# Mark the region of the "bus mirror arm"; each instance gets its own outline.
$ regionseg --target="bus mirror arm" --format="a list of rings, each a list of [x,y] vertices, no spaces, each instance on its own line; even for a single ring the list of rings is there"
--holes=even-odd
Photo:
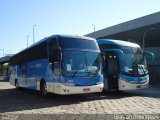
[[[154,62],[155,58],[155,56],[152,52],[144,51],[143,52],[144,57],[145,56],[147,60]]]
[[[105,53],[103,52],[101,52],[101,55],[104,62],[105,60]]]
[[[50,67],[53,72],[54,70],[54,64],[52,63],[50,63]]]
[[[58,53],[59,61],[63,60],[62,59],[62,52],[61,47],[58,47]]]
[[[55,49],[54,48],[54,53],[53,54],[54,58],[52,59],[55,59],[51,62],[54,63],[54,61],[61,61],[62,59],[62,55],[61,48],[59,47]]]

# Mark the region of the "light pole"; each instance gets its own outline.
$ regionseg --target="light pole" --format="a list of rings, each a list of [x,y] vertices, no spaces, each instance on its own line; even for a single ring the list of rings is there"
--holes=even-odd
[[[148,32],[154,29],[157,29],[155,28],[149,28],[151,29],[146,29],[143,35],[143,48],[142,46],[144,52],[145,41],[145,39],[147,32]]]
[[[33,43],[35,43],[35,37],[34,32],[36,25],[33,25]]]
[[[94,29],[94,33],[95,31],[95,25],[93,23],[92,25]]]
[[[27,36],[27,49],[28,47],[28,40],[29,36]]]
[[[3,54],[3,58],[4,56],[4,49],[0,49],[2,52]]]

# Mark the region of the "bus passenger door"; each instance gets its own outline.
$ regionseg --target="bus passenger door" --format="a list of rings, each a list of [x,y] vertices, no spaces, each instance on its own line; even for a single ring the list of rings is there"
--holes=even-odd
[[[56,88],[57,85],[58,87],[57,83],[60,83],[60,80],[61,76],[60,78],[61,73],[59,72],[61,72],[60,68],[62,67],[60,67],[61,59],[60,61],[61,56],[61,52],[59,48],[58,49],[58,45],[57,38],[54,38],[50,39],[48,44],[49,46],[49,52],[48,50],[49,54],[49,60],[51,72],[49,76],[51,80],[53,83],[53,88],[48,88],[50,92],[55,92]]]
[[[120,89],[118,87],[118,78],[119,68],[118,55],[114,52],[107,52],[105,56],[105,64],[104,69],[106,74],[107,80],[108,90],[116,90]]]

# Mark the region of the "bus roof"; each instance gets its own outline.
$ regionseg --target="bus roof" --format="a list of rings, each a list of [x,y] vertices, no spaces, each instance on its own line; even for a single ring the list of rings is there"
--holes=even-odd
[[[91,40],[95,40],[95,39],[88,37],[83,36],[79,36],[75,35],[76,36],[72,35],[53,35],[42,39],[35,43],[30,46],[31,47],[35,46],[49,39],[57,37],[59,38],[63,37],[62,38],[66,37],[64,38],[77,38]]]
[[[57,37],[58,38],[78,38],[84,40],[82,39],[87,40],[85,39],[90,40],[94,40],[96,39],[84,36],[80,36],[74,35],[76,36],[72,35],[51,35],[53,36],[46,37],[38,41],[27,48],[26,48],[23,50],[15,54],[15,55],[20,53],[35,46],[49,39]]]
[[[99,39],[97,40],[98,44],[112,44],[122,46],[135,47],[140,47],[138,44],[126,41],[119,40],[109,39]]]

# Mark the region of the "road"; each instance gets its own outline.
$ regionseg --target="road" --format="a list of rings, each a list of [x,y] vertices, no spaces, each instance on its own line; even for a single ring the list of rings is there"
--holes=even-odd
[[[45,98],[41,96],[40,97],[40,92],[23,89],[19,90],[15,89],[15,87],[10,85],[7,81],[4,81],[0,80],[0,109],[1,119],[7,117],[4,115],[13,115],[11,114],[18,115],[22,115],[21,118],[25,116],[25,119],[29,120],[32,115],[35,115],[38,120],[38,118],[41,119],[46,115],[51,117],[46,118],[48,119],[47,120],[51,119],[55,114],[56,117],[60,117],[59,116],[63,118],[61,114],[73,115],[84,115],[86,118],[86,115],[91,115],[94,119],[93,115],[102,115],[119,114],[160,114],[160,88],[151,88],[144,90],[129,91],[120,93],[115,92],[95,93],[91,94],[75,95],[70,95],[64,96],[51,94],[49,97]],[[39,117],[36,116],[37,114]]]

